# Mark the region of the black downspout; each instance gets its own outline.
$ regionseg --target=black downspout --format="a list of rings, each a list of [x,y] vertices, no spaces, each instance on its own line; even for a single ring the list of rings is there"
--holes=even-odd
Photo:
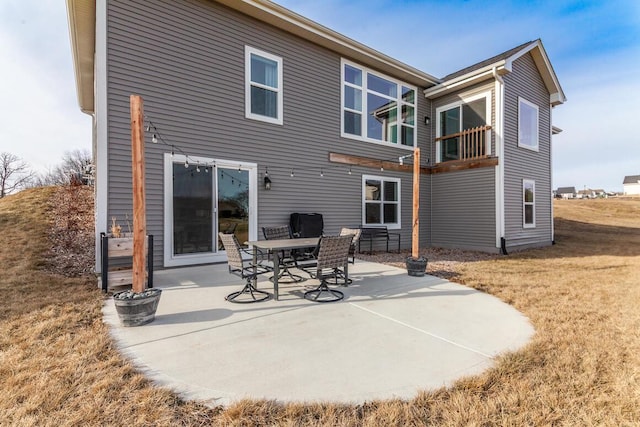
[[[508,255],[508,253],[506,247],[506,239],[503,237],[501,237],[501,254],[504,255]]]

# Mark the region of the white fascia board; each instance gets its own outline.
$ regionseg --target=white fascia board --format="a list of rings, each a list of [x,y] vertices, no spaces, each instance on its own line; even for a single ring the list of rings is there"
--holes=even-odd
[[[510,72],[512,69],[513,62],[527,53],[531,52],[532,57],[550,94],[550,105],[555,106],[566,102],[566,97],[560,85],[557,77],[546,52],[540,40],[535,41],[510,57],[506,59],[505,68]]]
[[[564,130],[556,126],[552,126],[552,135],[555,135],[560,133]]]
[[[88,114],[93,114],[95,110],[94,102],[94,70],[96,1],[68,0],[66,2],[71,48],[75,78],[78,103],[81,111]]]
[[[504,61],[499,61],[499,62],[480,68],[469,73],[441,83],[433,87],[424,90],[423,92],[426,98],[430,99],[447,94],[456,90],[459,90],[472,85],[493,76],[494,70],[498,70],[498,73],[503,74],[501,71],[504,67]]]

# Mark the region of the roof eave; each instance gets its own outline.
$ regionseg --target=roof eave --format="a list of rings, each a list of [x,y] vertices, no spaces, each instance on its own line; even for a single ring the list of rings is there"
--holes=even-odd
[[[431,99],[448,94],[450,93],[470,86],[494,76],[494,71],[500,74],[505,74],[505,61],[501,60],[450,80],[441,83],[430,88],[425,89],[423,92],[426,98]]]
[[[71,47],[78,102],[81,111],[88,114],[94,114],[94,63],[95,41],[95,26],[96,6],[95,1],[87,0],[66,0]]]
[[[217,2],[242,13],[269,24],[328,49],[348,58],[407,82],[422,87],[429,87],[440,82],[440,79],[412,67],[317,23],[268,0],[216,0]]]

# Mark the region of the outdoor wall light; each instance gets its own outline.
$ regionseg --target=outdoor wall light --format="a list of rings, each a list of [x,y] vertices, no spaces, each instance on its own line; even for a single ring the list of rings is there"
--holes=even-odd
[[[424,121],[425,125],[429,125],[430,123],[430,118],[429,116],[425,116],[424,119]]]
[[[271,180],[269,177],[268,171],[265,172],[264,181],[264,186],[265,190],[270,190],[271,188],[272,181]]]

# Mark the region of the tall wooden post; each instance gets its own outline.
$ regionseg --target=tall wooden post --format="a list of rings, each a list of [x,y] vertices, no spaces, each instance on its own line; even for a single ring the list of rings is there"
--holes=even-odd
[[[412,217],[413,221],[412,236],[412,258],[417,259],[419,256],[419,195],[420,173],[420,149],[416,148],[414,151],[413,162],[413,212]]]
[[[143,126],[143,99],[138,95],[130,95],[130,102],[132,155],[133,213],[133,285],[132,287],[134,292],[143,292],[146,287],[145,278],[146,230],[145,185],[144,135]]]

